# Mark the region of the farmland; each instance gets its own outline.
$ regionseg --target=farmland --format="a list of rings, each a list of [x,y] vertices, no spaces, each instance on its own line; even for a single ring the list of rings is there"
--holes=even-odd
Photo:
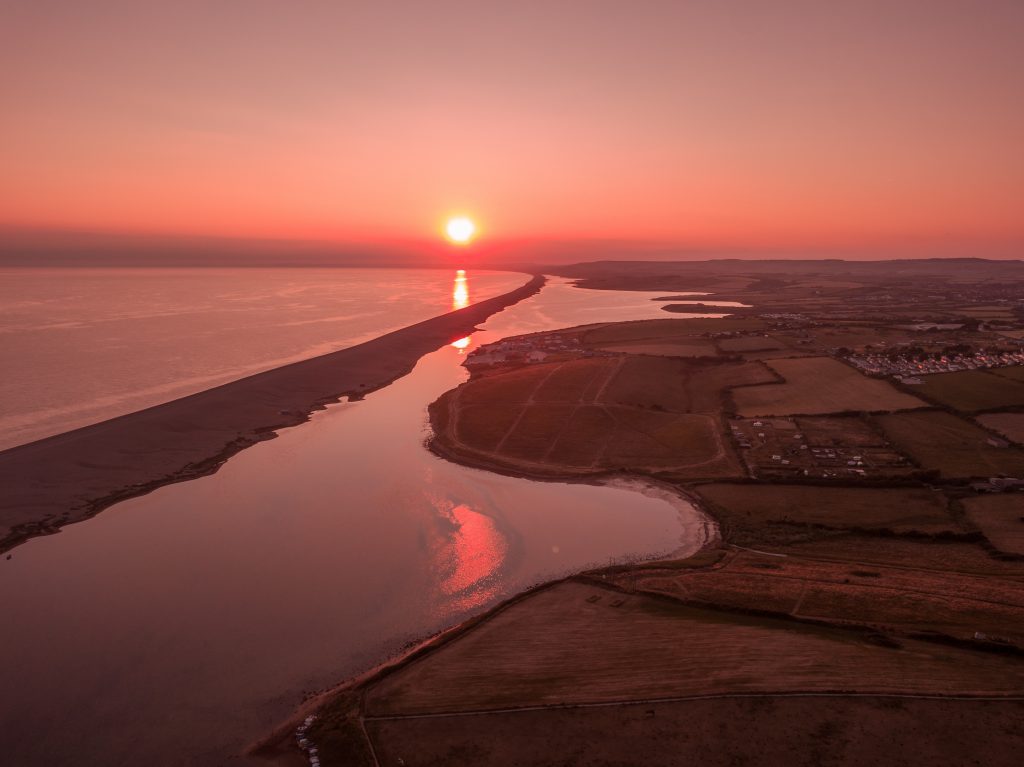
[[[509,369],[472,379],[434,404],[431,414],[436,428],[435,449],[459,454],[486,464],[528,473],[585,474],[625,469],[683,477],[742,476],[742,471],[722,433],[719,413],[727,386],[771,380],[769,371],[757,363],[691,364],[680,358],[642,355],[585,358]]]
[[[1017,690],[1024,682],[1024,666],[1010,675],[1001,661],[963,650],[907,641],[899,651],[846,637],[832,629],[796,630],[786,622],[711,612],[582,583],[569,582],[541,591],[526,606],[512,606],[419,662],[386,677],[366,691],[365,712],[370,717],[618,701],[709,694],[767,692],[788,687],[807,691],[840,689],[876,693],[975,690],[995,694]],[[827,662],[831,678],[823,679],[815,670]],[[677,576],[683,582],[694,574]]]
[[[648,767],[675,767],[680,764],[741,765],[754,753],[759,764],[816,767],[825,764],[927,764],[936,767],[962,767],[984,752],[986,767],[1016,767],[1023,741],[1018,724],[1024,717],[1024,704],[1013,701],[960,701],[875,697],[813,697],[759,696],[650,702],[610,706],[478,714],[469,717],[459,714],[421,719],[369,719],[365,724],[382,764],[397,764],[402,755],[417,754],[416,764],[432,767],[499,767],[505,765],[644,765]],[[1008,733],[994,748],[991,732]],[[693,736],[703,731],[716,733],[712,739]],[[795,748],[798,743],[813,744],[807,749]]]
[[[997,447],[990,444],[991,435],[970,422],[945,412],[924,411],[877,416],[876,420],[892,443],[915,459],[923,468],[940,472],[944,477],[984,477],[1000,475],[1018,476],[1024,472],[1024,451],[1014,447]]]
[[[980,415],[975,419],[983,425],[1003,435],[1010,440],[1019,444],[1024,444],[1024,413],[1012,412],[1005,413],[995,413]]]
[[[915,467],[862,418],[855,416],[789,418],[777,417],[753,419],[731,418],[728,426],[752,477],[771,479],[814,477],[839,481],[859,478],[907,476],[915,472]]]
[[[574,764],[589,754],[605,758],[628,745],[622,763],[677,764],[680,754],[707,755],[713,764],[721,764],[721,746],[704,738],[680,738],[678,732],[692,732],[696,720],[722,734],[736,715],[744,722],[737,754],[747,754],[753,737],[760,757],[776,753],[787,764],[821,764],[813,749],[804,756],[786,757],[795,733],[844,754],[879,758],[906,755],[910,764],[934,747],[939,765],[984,748],[991,764],[1011,764],[1024,736],[1019,726],[1020,704],[1008,701],[915,700],[922,695],[1013,695],[1024,683],[1024,669],[997,656],[910,638],[877,642],[877,635],[785,620],[784,614],[834,609],[837,594],[854,600],[854,620],[898,622],[907,613],[886,596],[910,587],[945,609],[963,610],[969,621],[999,615],[985,600],[1013,598],[1016,584],[989,587],[975,603],[957,593],[954,582],[938,574],[883,570],[851,574],[851,567],[826,563],[793,563],[742,553],[731,555],[721,578],[705,568],[666,572],[653,567],[611,578],[614,587],[585,580],[562,582],[503,608],[418,659],[367,683],[354,707],[377,756],[392,764],[415,753],[420,764],[455,765],[526,763],[552,764],[567,742],[574,744],[565,761]],[[314,726],[311,734],[327,757],[354,757],[347,721],[330,716]],[[779,596],[767,602],[781,617],[700,608],[700,602],[764,605],[765,587]],[[849,743],[830,734],[835,727],[869,727],[872,735]],[[998,723],[1007,730],[996,749],[978,735]],[[814,699],[778,695],[779,689],[829,695]],[[888,734],[884,751],[874,751],[879,732]],[[833,696],[835,689],[867,697]]]
[[[738,412],[747,417],[759,416],[832,413],[850,411],[876,412],[916,408],[925,404],[916,398],[898,391],[886,382],[867,378],[840,362],[826,357],[802,358],[772,360],[766,363],[784,379],[785,383],[737,389],[734,394]]]
[[[978,370],[936,374],[923,377],[923,383],[917,387],[922,393],[927,398],[960,411],[971,412],[1007,407],[1024,405],[1024,383],[999,374],[997,369],[992,371]]]
[[[597,347],[606,344],[612,344],[654,341],[662,343],[675,339],[699,337],[705,334],[710,334],[757,330],[766,326],[762,320],[754,318],[697,318],[687,319],[644,320],[603,325],[587,331],[583,335],[583,343],[589,347]]]
[[[809,525],[843,529],[878,529],[901,533],[916,532],[931,534],[954,532],[960,529],[950,517],[944,497],[927,489],[911,488],[860,488],[799,485],[767,485],[714,483],[696,486],[696,491],[727,519],[739,525],[756,529],[770,524]]]
[[[968,498],[963,502],[969,518],[995,547],[1001,551],[1014,554],[1024,555],[1024,494],[998,494]]]

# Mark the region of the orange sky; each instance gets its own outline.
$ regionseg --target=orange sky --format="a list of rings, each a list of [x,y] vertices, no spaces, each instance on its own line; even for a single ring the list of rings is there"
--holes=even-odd
[[[0,0],[0,228],[61,229],[377,243],[434,238],[448,213],[467,212],[479,221],[484,242],[605,240],[695,251],[847,251],[881,255],[1024,255],[1024,7],[1020,0],[772,1],[601,0],[376,2],[231,0],[163,2],[70,0]]]

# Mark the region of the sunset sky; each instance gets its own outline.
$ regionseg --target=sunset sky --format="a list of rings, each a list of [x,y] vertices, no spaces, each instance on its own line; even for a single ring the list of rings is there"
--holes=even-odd
[[[695,253],[1024,256],[1024,3],[1020,0],[862,0],[855,2],[732,0],[366,1],[175,0],[0,0],[0,229],[24,239],[61,231],[392,244],[440,239],[446,217],[462,212],[477,220],[479,248],[547,243],[611,243],[618,256],[653,251]]]

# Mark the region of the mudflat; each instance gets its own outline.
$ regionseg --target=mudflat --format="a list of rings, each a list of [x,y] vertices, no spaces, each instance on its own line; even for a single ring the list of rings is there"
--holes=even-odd
[[[63,525],[87,518],[123,499],[145,493],[163,485],[212,473],[233,454],[273,435],[276,430],[305,422],[311,413],[344,396],[357,397],[384,386],[410,371],[421,356],[471,332],[491,315],[539,291],[545,279],[538,275],[516,290],[416,324],[362,344],[258,374],[158,406],[0,452],[0,551],[5,551],[31,537],[54,532]]]

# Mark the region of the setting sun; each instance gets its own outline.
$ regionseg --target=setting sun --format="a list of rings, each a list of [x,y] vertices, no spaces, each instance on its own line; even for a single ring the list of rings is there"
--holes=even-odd
[[[448,220],[446,227],[446,234],[449,240],[457,244],[467,244],[473,237],[476,231],[476,227],[472,220],[466,217],[456,217]]]

